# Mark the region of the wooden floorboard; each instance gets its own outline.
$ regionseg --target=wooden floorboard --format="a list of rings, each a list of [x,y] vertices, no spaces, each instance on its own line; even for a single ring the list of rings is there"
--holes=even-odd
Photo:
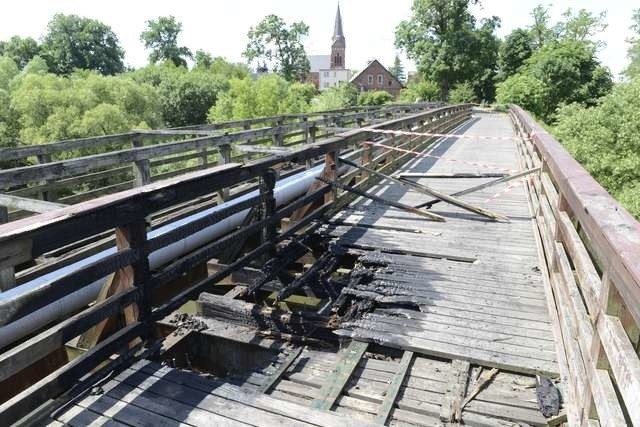
[[[543,280],[541,275],[525,187],[515,179],[507,192],[508,183],[493,186],[459,197],[465,201],[508,217],[510,222],[497,222],[444,202],[435,203],[429,211],[447,218],[443,223],[429,221],[413,214],[358,198],[347,208],[332,217],[326,232],[340,244],[355,251],[380,250],[389,267],[376,272],[371,283],[357,285],[350,291],[354,296],[371,298],[386,307],[346,325],[338,333],[352,338],[425,354],[453,359],[457,358],[517,372],[557,374],[557,366]],[[439,158],[416,158],[400,168],[399,172],[452,174],[457,173],[504,172],[512,173],[521,169],[519,155],[514,141],[467,138],[442,139],[429,153]],[[509,137],[514,135],[510,120],[506,115],[477,114],[463,132],[467,135]],[[383,180],[369,190],[376,196],[413,206],[433,199],[408,187]],[[489,178],[419,178],[414,181],[450,194],[494,179]]]

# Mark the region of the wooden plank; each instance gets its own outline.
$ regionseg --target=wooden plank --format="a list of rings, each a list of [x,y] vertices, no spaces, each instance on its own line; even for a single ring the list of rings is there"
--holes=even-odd
[[[360,341],[352,340],[349,345],[345,349],[342,357],[335,366],[333,375],[329,377],[320,390],[317,397],[313,401],[311,405],[314,408],[326,410],[330,410],[339,396],[354,370],[367,349],[368,344]]]
[[[409,351],[405,351],[399,364],[396,372],[386,392],[384,399],[377,412],[375,422],[379,424],[385,424],[393,407],[397,397],[413,358],[413,352]]]
[[[262,393],[268,393],[275,383],[279,381],[282,376],[296,360],[301,353],[304,347],[300,346],[292,351],[286,358],[285,360],[281,362],[276,371],[275,371],[268,376],[266,381],[258,388],[258,391]]]
[[[25,210],[29,212],[42,213],[66,207],[67,205],[59,203],[27,198],[13,195],[0,193],[0,205],[13,209],[21,210]]]

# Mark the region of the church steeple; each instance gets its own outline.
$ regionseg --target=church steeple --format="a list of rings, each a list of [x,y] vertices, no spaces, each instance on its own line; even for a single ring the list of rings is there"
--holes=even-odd
[[[344,35],[341,15],[339,3],[338,3],[334,27],[332,42],[330,69],[345,69],[345,55],[346,43]]]
[[[335,19],[333,38],[333,41],[336,41],[337,38],[344,38],[340,8],[339,3],[338,3],[336,16]]]

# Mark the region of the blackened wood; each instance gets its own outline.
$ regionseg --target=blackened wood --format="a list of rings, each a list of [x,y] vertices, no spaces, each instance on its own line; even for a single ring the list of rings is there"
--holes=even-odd
[[[300,354],[301,354],[304,347],[300,346],[293,350],[287,357],[278,367],[276,371],[269,375],[265,382],[258,388],[258,392],[264,393],[268,393],[275,383],[277,383],[282,376],[297,359]]]

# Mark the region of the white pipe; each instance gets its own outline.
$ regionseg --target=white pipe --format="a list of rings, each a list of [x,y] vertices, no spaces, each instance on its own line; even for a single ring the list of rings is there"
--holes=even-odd
[[[11,323],[0,327],[0,348],[9,344],[57,319],[63,318],[94,301],[106,279],[105,277],[95,282]],[[149,254],[150,268],[156,268],[197,248],[225,234],[241,225],[250,210],[246,209],[230,216],[183,239],[177,241]],[[46,274],[0,294],[0,306],[22,294],[34,292],[52,282],[88,264],[99,260],[117,251],[115,247],[103,251]],[[278,206],[285,204],[304,194],[323,170],[324,164],[277,181],[274,190],[274,197]],[[167,224],[149,232],[147,237],[150,239],[166,233],[181,226],[248,199],[258,194],[257,189],[235,199]]]

